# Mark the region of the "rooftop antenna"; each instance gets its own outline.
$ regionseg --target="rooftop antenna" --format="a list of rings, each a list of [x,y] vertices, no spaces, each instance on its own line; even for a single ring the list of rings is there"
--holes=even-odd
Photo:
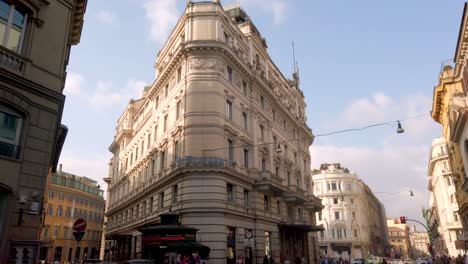
[[[295,56],[295,50],[294,41],[292,41],[293,60],[293,65],[294,69],[293,70],[293,79],[295,80],[297,87],[298,90],[299,88],[299,75],[297,63]]]

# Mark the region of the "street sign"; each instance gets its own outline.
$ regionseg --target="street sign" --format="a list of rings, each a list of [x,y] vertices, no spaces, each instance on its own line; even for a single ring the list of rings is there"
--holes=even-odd
[[[77,242],[80,242],[83,237],[85,233],[86,232],[73,232],[73,234]]]
[[[84,232],[86,230],[86,226],[87,226],[86,220],[85,220],[81,218],[76,220],[73,226],[74,231],[77,232]]]

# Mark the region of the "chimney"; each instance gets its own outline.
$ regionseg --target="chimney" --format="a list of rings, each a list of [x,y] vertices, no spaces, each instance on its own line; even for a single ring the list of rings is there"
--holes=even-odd
[[[62,169],[62,164],[59,164],[58,173],[58,175],[61,175]]]

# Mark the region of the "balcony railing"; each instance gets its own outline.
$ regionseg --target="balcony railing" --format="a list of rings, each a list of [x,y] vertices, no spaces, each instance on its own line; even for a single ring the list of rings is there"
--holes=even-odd
[[[0,45],[0,67],[6,68],[20,73],[24,71],[25,62],[26,60],[18,54]]]
[[[186,157],[181,157],[176,159],[175,168],[194,167],[234,167],[236,166],[236,162],[234,161],[217,158],[204,157],[184,156]]]
[[[12,144],[0,141],[0,156],[9,157],[9,158],[18,159],[19,157],[19,151],[20,147],[17,145]]]

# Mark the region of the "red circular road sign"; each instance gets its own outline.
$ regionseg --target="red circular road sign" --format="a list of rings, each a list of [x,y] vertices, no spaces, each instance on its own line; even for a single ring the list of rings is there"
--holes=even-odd
[[[84,232],[85,230],[87,225],[86,220],[85,220],[81,218],[79,219],[77,219],[74,223],[73,227],[74,231],[79,232]]]

